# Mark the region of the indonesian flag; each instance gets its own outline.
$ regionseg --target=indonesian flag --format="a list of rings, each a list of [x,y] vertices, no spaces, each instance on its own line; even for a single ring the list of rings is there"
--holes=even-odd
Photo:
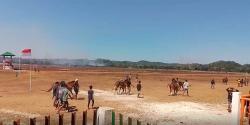
[[[25,56],[31,56],[31,49],[26,49],[22,50],[22,55]]]

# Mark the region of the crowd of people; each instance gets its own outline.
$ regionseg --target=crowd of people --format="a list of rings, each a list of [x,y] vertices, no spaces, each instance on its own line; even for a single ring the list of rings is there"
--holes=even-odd
[[[66,82],[64,81],[60,81],[62,82],[55,82],[49,90],[46,91],[48,92],[52,91],[53,106],[57,109],[57,113],[59,113],[63,110],[65,110],[69,112],[71,112],[69,106],[68,98],[69,99],[74,99],[78,97],[75,95],[73,95],[72,91],[70,91],[71,89],[75,91],[75,93],[78,93],[79,89],[79,84],[77,89],[73,84],[73,86],[70,90],[68,87]],[[88,101],[87,105],[88,109],[93,108],[94,108],[95,101],[94,100],[94,92],[93,87],[91,84],[89,87],[88,93],[87,91],[88,97]],[[138,75],[135,80],[137,93],[137,98],[142,98],[144,97],[142,92],[142,88],[143,88],[141,80],[139,80]],[[130,82],[128,89],[129,94],[131,94],[131,87],[136,87],[131,83]],[[125,77],[128,78],[132,78],[129,75]],[[77,79],[73,82],[77,82],[78,84],[78,79]]]
[[[62,82],[55,82],[49,90],[46,91],[48,92],[52,91],[52,99],[54,100],[53,102],[53,106],[56,107],[58,114],[63,109],[65,109],[70,112],[70,110],[73,110],[69,108],[69,104],[68,99],[74,99],[74,95],[73,94],[69,89],[66,82],[64,81],[60,81]],[[78,79],[76,79],[75,82],[78,82]],[[74,86],[74,90],[75,88],[77,86]]]
[[[54,101],[53,105],[56,107],[58,113],[64,109],[70,112],[69,104],[68,99],[72,99],[77,98],[77,94],[79,90],[78,78],[74,81],[72,81],[71,89],[75,91],[76,95],[74,96],[72,92],[69,88],[66,82],[64,81],[59,82],[55,82],[49,90],[46,91],[48,92],[52,91],[53,96],[52,98]],[[129,96],[131,93],[131,85],[132,87],[136,87],[137,93],[137,98],[144,98],[144,96],[142,92],[143,87],[142,82],[137,75],[135,78],[135,86],[132,83],[132,82],[129,83],[128,88]],[[178,89],[183,91],[182,94],[184,96],[189,96],[189,89],[191,85],[190,84],[188,80],[184,80],[184,82],[181,81],[177,78],[173,78],[172,82],[175,81],[178,85]],[[88,101],[87,105],[88,109],[93,108],[94,108],[95,101],[94,98],[94,92],[93,87],[91,84],[87,93],[88,95]],[[226,89],[226,90],[228,94],[228,109],[229,113],[231,111],[232,95],[233,92],[237,92],[240,91],[232,87],[230,87]],[[210,83],[211,83],[211,89],[215,89],[215,81],[213,78]],[[129,75],[124,78],[131,80],[131,75]],[[243,83],[242,79],[237,80],[241,83]]]
[[[248,86],[249,81],[246,77],[244,78],[237,79],[237,81],[236,81],[238,85],[238,87]],[[215,89],[215,82],[216,84],[215,79],[212,79],[210,83],[211,83],[211,87],[209,88],[214,89]],[[226,77],[223,79],[222,80],[223,84],[225,82],[227,86],[228,78]]]

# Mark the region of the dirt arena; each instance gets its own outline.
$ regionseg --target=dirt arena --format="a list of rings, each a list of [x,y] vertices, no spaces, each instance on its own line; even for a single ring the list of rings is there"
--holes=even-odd
[[[57,124],[58,121],[56,111],[52,104],[53,102],[51,93],[45,92],[45,90],[49,89],[53,82],[62,80],[71,81],[78,77],[80,85],[80,100],[70,100],[69,104],[78,108],[77,117],[77,123],[81,124],[81,115],[82,111],[87,109],[86,90],[87,92],[89,84],[93,85],[95,93],[95,106],[102,106],[114,108],[116,113],[121,113],[125,115],[124,120],[128,116],[141,120],[144,125],[146,122],[157,123],[158,125],[175,124],[189,125],[191,124],[198,125],[203,124],[210,125],[219,124],[217,125],[229,124],[230,115],[227,111],[227,93],[225,89],[230,86],[239,89],[243,94],[247,94],[249,90],[249,87],[238,88],[236,82],[237,78],[243,78],[246,74],[234,73],[199,72],[181,71],[149,70],[121,69],[115,68],[84,68],[80,69],[74,69],[69,71],[51,70],[42,70],[39,72],[32,72],[32,91],[29,93],[29,72],[23,71],[17,78],[15,72],[9,71],[0,71],[0,120],[7,124],[10,119],[21,119],[23,124],[28,124],[28,117],[36,117],[39,125],[43,123],[43,119],[45,115],[51,114],[52,124]],[[134,87],[132,91],[133,95],[128,96],[122,95],[114,95],[113,86],[116,81],[125,77],[127,73],[132,73],[133,79],[132,78],[134,86],[135,74],[138,74],[143,86],[143,93],[145,98],[138,99],[135,94],[136,92]],[[182,80],[187,79],[191,85],[190,90],[190,97],[180,95],[178,96],[169,96],[169,89],[167,85],[172,79],[177,77]],[[216,82],[216,89],[210,89],[210,81],[214,78]],[[228,75],[229,81],[229,85],[222,84],[222,78]],[[65,112],[65,125],[69,124],[70,114]],[[88,119],[92,120],[92,110],[88,110]],[[125,125],[128,123],[124,122]]]

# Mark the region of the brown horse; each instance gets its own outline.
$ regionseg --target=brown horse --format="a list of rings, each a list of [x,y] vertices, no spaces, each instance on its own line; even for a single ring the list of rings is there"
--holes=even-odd
[[[74,89],[74,91],[76,95],[75,95],[77,99],[77,97],[79,90],[79,86],[80,88],[78,81],[78,79],[74,80],[76,81],[71,81],[67,83],[66,82],[66,87],[70,92],[73,96],[73,94],[72,90]],[[52,84],[51,88],[46,91],[49,92],[52,90],[53,90],[53,97],[57,96],[56,95],[57,90],[60,85],[61,85],[60,82],[56,82]]]
[[[172,79],[172,82],[168,85],[170,89],[170,95],[177,95],[179,89],[179,85],[177,81],[174,79]]]
[[[115,82],[114,89],[115,90],[117,94],[122,94],[126,93],[126,85],[124,81],[125,80],[119,80]]]
[[[67,83],[66,84],[67,89],[71,92],[72,96],[73,95],[72,91],[74,88],[74,91],[76,95],[75,96],[77,100],[77,96],[79,91],[80,85],[79,87],[78,79],[74,80],[76,81],[71,81]]]
[[[226,85],[227,85],[228,81],[228,78],[226,77],[222,79],[222,83]]]
[[[131,93],[131,86],[133,86],[131,82],[131,77],[128,78],[124,81],[128,90],[127,94],[130,95]]]
[[[115,85],[114,89],[117,93],[118,94],[130,94],[131,88],[131,84],[132,86],[130,78],[126,78],[125,80],[119,80],[116,82],[115,83],[114,87]]]

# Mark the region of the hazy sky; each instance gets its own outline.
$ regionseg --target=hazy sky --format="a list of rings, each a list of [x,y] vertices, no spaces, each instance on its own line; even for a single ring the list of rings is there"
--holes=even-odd
[[[33,52],[33,57],[38,58],[87,58],[91,59],[100,58],[104,58],[116,60],[128,60],[135,61],[142,60],[171,62],[188,63],[192,62],[205,63],[220,60],[232,60],[241,63],[250,63],[250,0],[244,0],[165,0],[93,0],[89,1],[79,0],[5,0],[0,2],[0,52],[9,51],[13,52],[18,55],[23,48],[31,48]]]

